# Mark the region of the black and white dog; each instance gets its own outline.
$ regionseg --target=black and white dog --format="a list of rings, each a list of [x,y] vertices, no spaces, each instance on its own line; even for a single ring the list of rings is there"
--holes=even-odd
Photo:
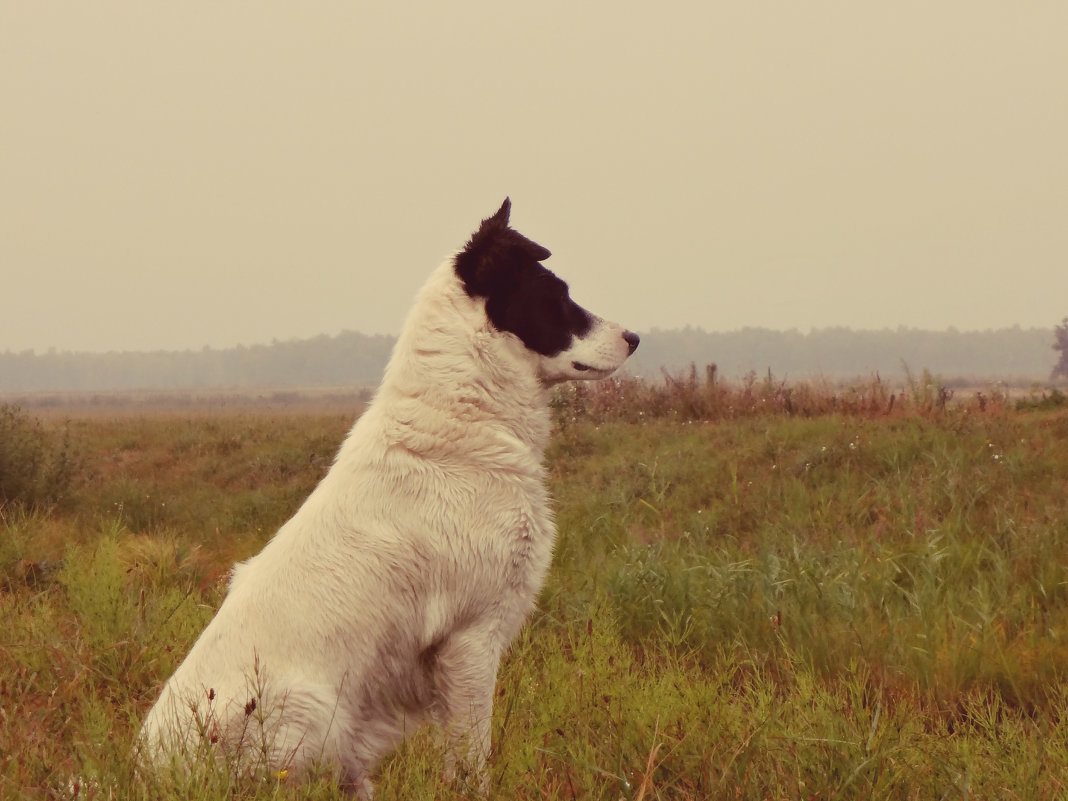
[[[427,721],[439,724],[448,739],[451,767],[481,775],[489,749],[491,708],[499,660],[530,613],[550,562],[555,534],[542,461],[550,431],[549,392],[555,382],[607,377],[636,349],[639,337],[582,309],[569,296],[567,285],[541,264],[551,252],[510,228],[508,200],[483,223],[464,248],[435,271],[422,289],[395,348],[376,398],[345,439],[332,468],[304,504],[258,555],[234,567],[229,590],[218,612],[169,681],[142,726],[141,760],[157,767],[213,751],[243,770],[296,772],[316,763],[330,766],[350,789],[371,796],[369,773],[411,728]]]

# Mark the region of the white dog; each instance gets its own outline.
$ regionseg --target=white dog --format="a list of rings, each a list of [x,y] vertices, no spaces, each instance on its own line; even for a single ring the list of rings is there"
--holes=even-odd
[[[370,771],[416,725],[430,720],[443,728],[453,764],[484,778],[483,762],[489,751],[491,708],[498,663],[532,608],[550,562],[555,532],[541,459],[550,431],[548,392],[557,381],[606,377],[619,367],[638,345],[638,336],[583,310],[570,299],[567,285],[539,263],[551,253],[509,227],[510,202],[506,199],[499,211],[483,222],[464,249],[434,272],[417,298],[372,404],[354,425],[322,483],[257,556],[235,566],[228,593],[218,612],[169,681],[143,724],[141,759],[157,766],[211,751],[242,769],[299,772],[316,763],[329,766],[350,790],[371,796]]]

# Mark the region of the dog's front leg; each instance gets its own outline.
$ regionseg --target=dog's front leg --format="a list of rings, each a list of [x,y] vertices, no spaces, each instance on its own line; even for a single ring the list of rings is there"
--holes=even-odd
[[[491,745],[492,702],[500,653],[495,637],[485,631],[469,629],[453,634],[443,643],[437,655],[435,675],[436,702],[434,716],[447,737],[446,779],[469,779],[482,792],[488,791],[488,778],[485,771],[485,764]]]

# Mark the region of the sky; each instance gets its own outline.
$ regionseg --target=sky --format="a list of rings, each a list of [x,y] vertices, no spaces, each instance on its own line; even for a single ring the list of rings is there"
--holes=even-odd
[[[711,331],[847,327],[982,330],[1016,326],[1053,328],[1068,312],[1068,2],[965,0],[870,2],[557,2],[149,2],[106,0],[74,4],[0,0],[0,351],[93,351],[221,348],[352,331],[395,334],[425,277],[510,195],[513,226],[555,253],[547,262],[587,308],[639,332],[695,326]]]

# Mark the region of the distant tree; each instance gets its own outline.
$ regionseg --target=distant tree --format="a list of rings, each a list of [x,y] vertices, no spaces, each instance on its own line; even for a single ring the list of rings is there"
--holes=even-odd
[[[1055,379],[1058,377],[1068,378],[1068,317],[1064,317],[1061,325],[1055,327],[1054,331],[1056,340],[1052,347],[1055,350],[1060,352],[1059,362],[1054,366],[1050,379]]]

